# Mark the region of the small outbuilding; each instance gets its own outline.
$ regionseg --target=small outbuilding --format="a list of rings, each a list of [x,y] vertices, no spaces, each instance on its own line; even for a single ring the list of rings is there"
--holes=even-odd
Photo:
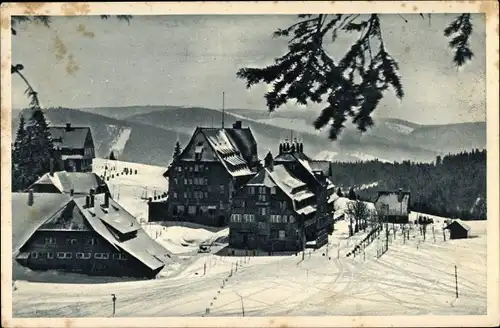
[[[445,226],[444,229],[448,229],[450,233],[450,239],[460,239],[469,238],[470,236],[471,231],[470,227],[461,220],[454,220],[454,221]]]

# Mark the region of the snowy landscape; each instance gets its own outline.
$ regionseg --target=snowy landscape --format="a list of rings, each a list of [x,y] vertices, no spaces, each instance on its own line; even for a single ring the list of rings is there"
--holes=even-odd
[[[29,318],[122,318],[162,318],[160,324],[171,324],[175,317],[190,317],[209,322],[211,318],[264,319],[275,325],[274,317],[284,317],[296,325],[294,317],[353,316],[351,325],[370,326],[353,317],[410,316],[497,316],[492,282],[491,244],[497,219],[491,191],[491,170],[497,139],[489,138],[493,121],[486,120],[486,86],[492,78],[486,72],[486,34],[491,16],[476,10],[441,12],[424,3],[422,9],[402,3],[402,14],[392,13],[347,12],[302,14],[178,14],[156,12],[149,3],[143,14],[102,15],[91,8],[85,14],[64,3],[56,16],[53,7],[8,8],[11,38],[11,121],[1,123],[12,130],[10,174],[11,221],[1,220],[4,234],[12,237],[12,312],[6,321],[10,327]],[[64,319],[67,327],[78,323]]]
[[[122,175],[108,181],[115,198],[141,221],[146,232],[175,255],[175,264],[165,268],[157,279],[146,281],[121,281],[100,283],[98,278],[90,282],[80,275],[65,273],[38,273],[53,282],[56,275],[68,276],[67,283],[15,281],[13,295],[13,316],[18,317],[46,316],[51,317],[110,317],[112,312],[111,293],[116,295],[116,316],[242,316],[244,311],[245,316],[386,315],[405,315],[486,314],[486,274],[486,221],[468,222],[474,234],[470,239],[449,240],[448,232],[443,233],[444,218],[432,216],[434,224],[424,241],[416,225],[410,232],[410,240],[404,242],[397,224],[395,234],[391,229],[388,251],[377,259],[377,252],[386,241],[382,234],[358,256],[346,256],[366,234],[360,233],[348,238],[348,221],[337,221],[334,233],[330,235],[328,245],[316,250],[306,250],[304,255],[264,256],[220,256],[215,253],[226,245],[227,227],[219,230],[186,223],[145,223],[147,204],[141,197],[145,195],[147,184],[149,194],[166,190],[165,180],[162,176],[165,168],[125,162],[95,159],[94,168],[98,173],[106,163],[120,172],[126,167],[139,170],[137,176]],[[338,198],[335,213],[343,212],[347,207],[348,199]],[[210,254],[196,253],[201,243],[213,244]],[[458,299],[455,294],[454,265],[458,271]],[[410,220],[414,220],[420,213],[412,212]]]

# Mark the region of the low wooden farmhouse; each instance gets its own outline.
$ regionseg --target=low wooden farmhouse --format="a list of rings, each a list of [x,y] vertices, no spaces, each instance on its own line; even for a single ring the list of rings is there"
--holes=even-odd
[[[81,197],[71,197],[65,194],[55,193],[35,193],[31,191],[27,193],[12,193],[12,222],[13,258],[20,264],[34,270],[55,270],[102,276],[125,276],[147,278],[154,278],[165,266],[172,262],[171,254],[147,235],[133,216],[111,198],[108,193]]]
[[[264,161],[264,167],[240,189],[236,191],[233,204],[233,209],[229,225],[229,247],[239,249],[257,249],[271,252],[288,251],[300,251],[306,247],[306,243],[311,242],[317,249],[327,243],[329,234],[332,226],[333,203],[337,196],[334,192],[333,184],[322,174],[313,172],[305,156],[300,155],[300,145],[296,145],[297,154],[283,144],[280,147],[281,153],[274,159],[269,152]],[[283,159],[285,153],[291,158]]]
[[[77,196],[84,195],[88,195],[90,190],[94,190],[96,194],[109,193],[108,187],[104,180],[96,174],[91,172],[68,172],[64,171],[54,172],[52,171],[45,174],[30,186],[27,190],[31,189],[36,193],[60,193]]]
[[[151,202],[149,208],[149,221],[188,221],[211,226],[221,226],[226,225],[231,212],[232,197],[234,192],[256,174],[259,163],[257,155],[257,144],[250,128],[243,128],[240,121],[236,121],[231,128],[215,128],[197,127],[190,141],[182,151],[172,162],[164,175],[168,180],[168,199],[164,202]]]
[[[50,126],[50,132],[55,150],[56,164],[58,169],[70,172],[88,172],[92,171],[92,163],[95,156],[95,147],[90,127],[75,127],[68,123],[64,126]]]
[[[454,220],[450,223],[444,227],[444,229],[448,229],[450,234],[450,239],[460,239],[469,238],[470,236],[471,231],[470,227],[461,220],[457,219],[458,220]]]
[[[379,191],[377,199],[375,201],[375,205],[378,215],[381,216],[384,221],[391,223],[400,223],[404,224],[409,222],[409,215],[410,211],[409,207],[410,201],[410,192],[403,191],[401,188],[397,191]]]

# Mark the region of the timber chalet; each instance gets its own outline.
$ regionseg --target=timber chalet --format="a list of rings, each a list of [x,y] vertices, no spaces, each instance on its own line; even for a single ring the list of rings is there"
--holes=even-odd
[[[163,220],[188,221],[205,225],[218,226],[226,225],[230,216],[233,193],[255,175],[260,164],[257,154],[257,144],[252,132],[248,127],[243,128],[240,121],[236,121],[231,128],[215,128],[197,127],[194,132],[189,142],[176,159],[175,157],[164,175],[169,181],[167,201],[149,203],[149,221]]]
[[[272,251],[302,251],[308,243],[315,248],[319,248],[328,242],[328,234],[333,231],[333,204],[337,197],[334,186],[325,174],[328,169],[321,163],[316,163],[303,153],[303,144],[296,141],[290,144],[286,141],[279,146],[280,152],[274,159],[269,151],[264,161],[264,167],[240,189],[236,192],[233,202],[234,206],[229,225],[229,247],[239,249]]]
[[[55,150],[56,164],[59,169],[70,172],[88,172],[92,171],[92,163],[95,156],[95,147],[90,127],[75,127],[68,123],[64,126],[53,126],[49,127]]]
[[[409,207],[410,199],[410,192],[404,191],[400,189],[397,191],[379,191],[377,199],[375,201],[375,205],[377,212],[381,215],[390,223],[409,223],[409,215],[410,211]]]
[[[31,190],[27,193],[12,193],[12,231],[14,268],[18,268],[16,262],[33,270],[55,270],[103,276],[125,276],[147,278],[154,278],[167,264],[172,262],[170,253],[164,248],[149,237],[133,216],[111,198],[108,193],[95,195],[92,191],[85,197],[72,197],[63,193],[35,193]]]

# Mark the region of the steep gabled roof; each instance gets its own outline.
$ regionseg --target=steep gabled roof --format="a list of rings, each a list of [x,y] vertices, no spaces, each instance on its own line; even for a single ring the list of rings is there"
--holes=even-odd
[[[247,176],[255,173],[250,169],[250,165],[244,157],[243,153],[254,152],[251,150],[252,144],[255,140],[251,134],[240,131],[230,132],[229,131],[238,129],[199,128],[193,133],[193,138],[198,131],[203,134],[208,143],[215,153],[220,161],[229,173],[233,176]]]
[[[50,172],[45,174],[27,189],[32,189],[37,193],[41,193],[48,189],[43,186],[51,185],[55,186],[61,193],[69,193],[72,188],[75,194],[89,194],[90,189],[94,189],[96,192],[99,187],[107,186],[106,185],[105,181],[96,174],[91,172],[73,172],[59,171],[50,176]]]
[[[75,202],[93,229],[113,246],[126,252],[153,270],[159,269],[169,262],[171,262],[170,258],[171,254],[167,250],[150,238],[133,216],[117,203],[113,199],[109,199],[109,207],[103,207],[105,194],[95,195],[94,207],[89,208],[85,208],[85,201],[84,197],[75,199]],[[122,234],[133,232],[138,233],[133,237],[122,241],[105,225],[108,224],[118,231],[122,230]]]
[[[464,221],[459,219],[456,219],[444,227],[444,229],[449,229],[451,225],[457,224],[461,226],[466,230],[469,232],[471,231],[470,225],[469,227]]]
[[[17,253],[22,246],[28,241],[35,232],[41,226],[54,215],[66,206],[72,199],[66,195],[60,194],[53,194],[49,193],[45,194],[34,194],[34,201],[32,206],[28,206],[28,193],[12,193],[12,202],[11,206],[12,210],[12,250],[13,254]]]
[[[91,133],[90,127],[75,127],[71,126],[69,129],[65,126],[53,126],[49,127],[52,138],[52,140],[60,140],[60,148],[83,149],[84,147],[87,136]]]
[[[160,269],[170,262],[171,254],[164,248],[153,240],[141,227],[135,218],[117,203],[113,199],[109,199],[109,207],[103,207],[105,194],[95,195],[94,208],[85,208],[85,197],[71,198],[65,194],[39,193],[34,193],[34,202],[32,206],[28,206],[28,193],[12,193],[12,207],[13,211],[12,222],[13,254],[17,253],[20,249],[42,225],[53,219],[55,215],[71,204],[75,205],[93,230],[109,242],[112,246],[129,254],[153,270]],[[127,238],[121,239],[108,226],[112,228],[121,234],[137,233]]]

